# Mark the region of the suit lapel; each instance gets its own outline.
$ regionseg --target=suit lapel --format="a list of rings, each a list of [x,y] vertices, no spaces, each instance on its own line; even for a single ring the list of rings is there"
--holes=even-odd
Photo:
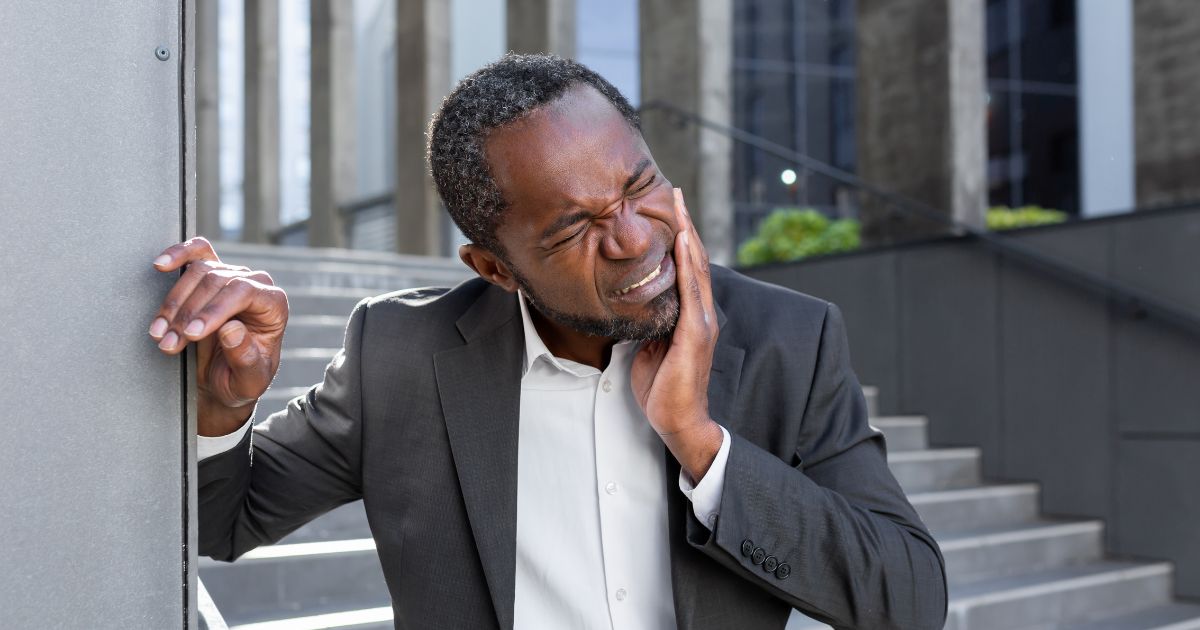
[[[490,286],[457,323],[467,344],[437,354],[434,358],[436,378],[452,452],[467,513],[500,627],[505,630],[512,629],[514,616],[518,436],[520,405],[521,358],[524,347],[523,334],[516,297]]]
[[[720,588],[719,584],[701,578],[702,573],[718,568],[714,561],[692,547],[687,540],[687,514],[692,508],[690,502],[678,489],[679,464],[665,447],[666,459],[666,475],[672,587],[678,630],[700,630],[709,627],[704,620],[718,618],[719,611],[711,609],[724,600],[715,594],[710,595],[707,589]],[[742,419],[734,414],[736,397],[739,387],[744,350],[719,339],[714,354],[708,390],[710,415],[728,430],[733,433]],[[717,304],[718,325],[723,328],[727,318]]]

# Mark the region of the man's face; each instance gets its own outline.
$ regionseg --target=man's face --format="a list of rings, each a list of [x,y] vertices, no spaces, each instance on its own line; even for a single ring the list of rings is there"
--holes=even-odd
[[[555,322],[581,333],[615,339],[667,338],[677,321],[679,304],[672,253],[677,226],[672,186],[659,172],[643,140],[601,93],[582,84],[521,120],[491,133],[485,149],[494,179],[510,207],[496,233],[513,275],[537,310]]]

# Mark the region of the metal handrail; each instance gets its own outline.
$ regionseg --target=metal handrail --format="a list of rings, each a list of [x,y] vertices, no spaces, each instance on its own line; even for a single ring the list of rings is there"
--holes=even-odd
[[[202,580],[197,575],[196,582],[198,588],[197,597],[197,611],[199,614],[201,623],[206,630],[228,630],[228,626],[206,588]]]
[[[956,220],[928,203],[867,183],[851,173],[747,131],[710,120],[666,102],[655,100],[642,105],[638,112],[661,110],[681,121],[720,133],[736,141],[793,163],[802,169],[825,176],[884,200],[903,213],[941,224],[962,235],[971,236],[1002,257],[1106,300],[1135,318],[1154,317],[1200,339],[1200,315],[1129,286],[1046,255],[1032,248],[990,231],[982,230]]]

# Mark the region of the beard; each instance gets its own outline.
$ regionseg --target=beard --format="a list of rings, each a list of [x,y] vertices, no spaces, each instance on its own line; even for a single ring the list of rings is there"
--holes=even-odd
[[[646,306],[647,315],[642,318],[615,316],[600,318],[566,312],[549,305],[532,289],[527,281],[510,264],[510,269],[528,301],[540,313],[554,322],[587,335],[619,340],[640,341],[667,340],[676,328],[679,315],[679,295],[676,287],[672,286],[648,302]]]

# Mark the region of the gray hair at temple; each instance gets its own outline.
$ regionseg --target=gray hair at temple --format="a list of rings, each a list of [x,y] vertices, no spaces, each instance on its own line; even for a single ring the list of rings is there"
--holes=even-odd
[[[520,55],[510,53],[464,78],[444,100],[439,110],[432,118],[428,133],[427,160],[438,191],[452,218],[466,237],[502,257],[506,256],[494,235],[507,205],[493,178],[485,155],[484,144],[491,131],[520,119],[541,106],[554,101],[576,84],[588,84],[606,97],[633,128],[640,130],[640,122],[636,111],[616,88],[598,74],[578,62],[551,55]]]

